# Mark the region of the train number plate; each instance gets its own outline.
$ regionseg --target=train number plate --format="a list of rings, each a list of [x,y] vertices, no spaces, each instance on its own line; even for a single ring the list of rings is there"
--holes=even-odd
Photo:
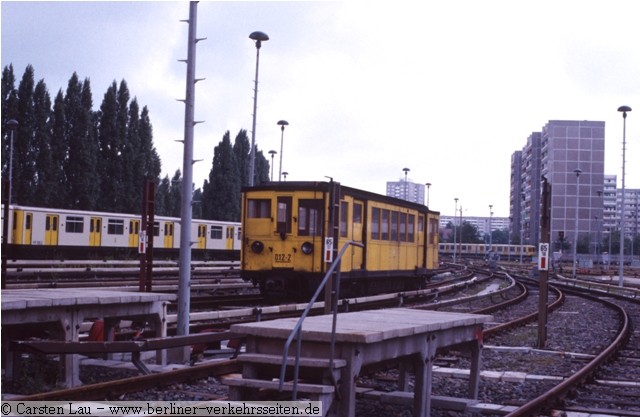
[[[292,256],[289,252],[289,254],[281,253],[275,253],[274,256],[274,261],[277,263],[291,263],[292,261]]]

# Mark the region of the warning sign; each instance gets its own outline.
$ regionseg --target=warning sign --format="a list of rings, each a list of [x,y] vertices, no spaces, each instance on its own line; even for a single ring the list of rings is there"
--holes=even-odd
[[[549,243],[539,243],[538,264],[538,269],[541,270],[548,271],[549,249]]]

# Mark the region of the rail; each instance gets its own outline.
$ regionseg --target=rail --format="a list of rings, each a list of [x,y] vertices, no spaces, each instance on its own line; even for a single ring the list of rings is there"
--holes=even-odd
[[[301,335],[302,325],[318,297],[336,268],[340,265],[341,259],[349,245],[364,247],[362,243],[351,241],[347,241],[340,251],[336,259],[326,273],[313,296],[292,330],[284,346],[279,385],[279,390],[282,391],[284,383],[288,353],[295,336],[297,338],[296,353],[295,355],[292,400],[297,400],[297,386],[299,371],[299,363],[301,351]],[[338,268],[336,280],[333,287],[336,288],[336,293],[333,299],[333,313],[332,336],[330,349],[329,368],[333,371],[335,351],[335,332],[337,320],[337,303],[339,298],[340,276],[340,269]],[[334,373],[330,371],[334,386],[338,385],[334,378]],[[325,303],[330,301],[325,300]]]

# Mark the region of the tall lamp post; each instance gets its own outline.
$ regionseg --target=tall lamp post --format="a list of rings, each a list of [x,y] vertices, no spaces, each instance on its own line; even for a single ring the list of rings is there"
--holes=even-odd
[[[628,106],[620,106],[617,110],[623,114],[623,136],[622,159],[622,186],[621,209],[620,245],[619,276],[619,286],[624,286],[624,266],[625,228],[626,224],[625,217],[625,164],[626,138],[626,122],[627,112],[633,110]]]
[[[274,150],[270,150],[269,153],[271,156],[271,174],[270,178],[273,183],[273,175],[274,155],[278,153]]]
[[[279,177],[279,181],[281,181],[282,171],[282,166],[283,146],[283,138],[285,126],[289,124],[286,120],[281,120],[276,123],[280,126],[281,126],[281,141],[280,158]]]
[[[257,106],[258,84],[259,62],[259,54],[262,42],[269,40],[268,34],[258,31],[250,33],[249,38],[255,41],[256,51],[256,67],[254,85],[253,117],[252,126],[251,148],[250,153],[250,163],[249,182],[249,186],[254,186],[255,158],[255,143],[256,121]]]
[[[11,203],[12,195],[12,175],[14,135],[19,123],[14,119],[10,119],[7,123],[7,126],[10,130],[10,139],[8,177],[8,182],[7,186],[3,217],[3,233],[2,244],[1,267],[1,288],[6,289],[6,278],[8,254],[9,230],[9,207]]]
[[[429,204],[429,193],[430,187],[432,184],[428,182],[428,183],[425,184],[427,188],[427,196],[426,205],[428,208]]]
[[[580,184],[579,178],[582,171],[581,169],[575,169],[574,172],[576,175],[577,180],[576,181],[576,209],[574,230],[574,234],[573,257],[573,265],[572,276],[574,280],[576,277],[576,271],[577,251],[578,235],[579,199],[579,182]]]
[[[455,204],[454,214],[453,221],[453,233],[454,237],[453,254],[453,261],[455,264],[456,260],[456,242],[457,238],[456,227],[457,208],[458,198],[454,198]]]
[[[405,193],[404,198],[406,200],[408,200],[408,184],[407,175],[410,170],[410,169],[405,167],[403,170],[405,174],[404,195]]]

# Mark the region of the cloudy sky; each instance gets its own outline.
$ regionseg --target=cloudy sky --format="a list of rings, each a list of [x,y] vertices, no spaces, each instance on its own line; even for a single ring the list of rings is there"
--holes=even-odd
[[[199,188],[210,171],[214,148],[228,129],[233,139],[240,129],[251,131],[256,50],[248,35],[258,29],[271,37],[261,47],[256,142],[261,151],[280,150],[279,119],[290,122],[284,133],[283,171],[289,172],[288,180],[325,180],[325,175],[350,186],[384,194],[386,182],[404,178],[403,168],[409,168],[409,181],[430,184],[430,208],[452,215],[456,196],[467,215],[488,216],[491,203],[496,216],[508,216],[510,156],[522,148],[531,132],[538,131],[550,120],[598,120],[606,122],[606,174],[622,175],[622,116],[615,110],[623,104],[633,108],[627,119],[627,188],[640,188],[640,4],[635,0],[517,1],[353,1],[338,2],[225,2],[203,1],[198,4],[197,37],[208,39],[197,44],[196,77],[207,79],[196,84],[195,119],[206,122],[195,127],[195,154],[194,181]],[[187,45],[188,2],[2,2],[2,67],[12,64],[19,80],[28,64],[34,65],[37,80],[44,79],[52,96],[65,87],[73,72],[90,80],[97,110],[110,83],[124,79],[140,104],[148,106],[154,129],[154,142],[163,162],[163,176],[181,169],[184,110],[185,82]],[[275,160],[275,177],[279,171],[278,154]]]

